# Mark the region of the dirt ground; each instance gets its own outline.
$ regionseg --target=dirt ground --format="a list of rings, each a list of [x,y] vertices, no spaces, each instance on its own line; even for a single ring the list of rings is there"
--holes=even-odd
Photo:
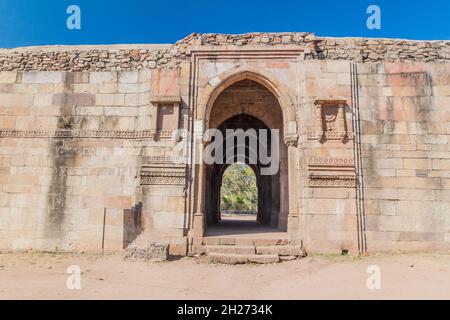
[[[201,262],[194,258],[185,258],[175,261],[155,263],[124,261],[121,255],[106,255],[31,253],[25,254],[0,254],[0,299],[450,299],[450,255],[413,254],[393,255],[373,255],[361,258],[346,256],[309,256],[300,260],[266,265],[218,265]],[[66,284],[68,277],[67,268],[72,265],[78,265],[81,270],[81,289],[69,290]],[[366,269],[372,265],[379,266],[381,289],[369,290],[366,283],[369,276]]]

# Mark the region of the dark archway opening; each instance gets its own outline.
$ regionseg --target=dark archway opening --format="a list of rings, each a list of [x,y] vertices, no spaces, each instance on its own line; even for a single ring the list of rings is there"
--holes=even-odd
[[[276,96],[260,82],[248,79],[238,81],[223,89],[217,96],[212,103],[207,122],[207,129],[219,129],[225,137],[227,129],[257,130],[279,130],[272,136],[272,131],[267,131],[267,142],[263,144],[264,139],[257,135],[257,149],[265,145],[267,153],[271,155],[275,147],[279,154],[277,159],[269,164],[258,157],[256,163],[248,160],[254,160],[254,151],[251,155],[250,151],[255,149],[254,145],[250,149],[245,142],[245,150],[232,148],[233,157],[231,161],[224,160],[222,164],[209,162],[204,164],[203,172],[204,190],[204,209],[206,226],[204,230],[206,236],[243,235],[244,238],[253,237],[259,237],[258,234],[264,233],[264,237],[283,237],[282,233],[286,232],[289,207],[288,163],[287,148],[283,142],[284,120],[282,109]],[[238,221],[226,219],[221,215],[220,204],[220,191],[223,173],[229,165],[237,162],[244,163],[250,167],[255,174],[258,192],[256,221]],[[274,163],[278,168],[267,175],[267,167],[272,167]],[[226,151],[226,145],[222,148]]]
[[[237,141],[233,145],[232,149],[227,150],[226,141],[223,142],[223,164],[217,163],[206,165],[206,186],[205,203],[206,221],[208,226],[219,224],[227,224],[231,226],[242,225],[250,226],[249,222],[238,223],[237,219],[222,219],[220,205],[220,193],[224,171],[231,164],[227,161],[231,151],[234,164],[240,159],[253,170],[256,177],[256,182],[258,194],[256,221],[252,227],[261,226],[265,226],[278,227],[278,220],[280,209],[280,176],[279,172],[272,175],[261,175],[261,169],[268,164],[261,163],[258,150],[262,147],[268,148],[268,154],[271,155],[271,138],[269,128],[259,119],[253,116],[247,114],[241,113],[230,118],[224,121],[218,128],[225,138],[227,129],[242,129],[244,132],[250,129],[254,129],[256,133],[261,129],[266,130],[268,139],[266,144],[262,146],[261,141],[257,138],[257,150],[251,148],[249,139],[245,139],[245,148],[244,154],[241,154],[242,150],[237,147]],[[254,160],[256,156],[257,161]]]

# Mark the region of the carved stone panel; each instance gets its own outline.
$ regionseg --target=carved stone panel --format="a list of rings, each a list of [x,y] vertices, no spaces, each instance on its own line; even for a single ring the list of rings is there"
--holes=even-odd
[[[308,159],[309,185],[312,187],[338,187],[351,188],[356,187],[356,176],[354,162],[352,158],[311,157]]]
[[[186,182],[186,166],[182,164],[173,163],[169,157],[145,157],[143,159],[141,171],[141,185],[172,185],[185,186]]]
[[[345,112],[345,108],[347,104],[346,100],[332,99],[329,100],[319,99],[315,101],[316,109],[316,136],[322,144],[328,140],[341,140],[345,143],[349,140],[348,127]]]
[[[356,187],[356,180],[355,176],[350,176],[346,175],[342,176],[336,175],[315,175],[311,174],[309,177],[310,186],[315,187],[337,187],[352,188]]]

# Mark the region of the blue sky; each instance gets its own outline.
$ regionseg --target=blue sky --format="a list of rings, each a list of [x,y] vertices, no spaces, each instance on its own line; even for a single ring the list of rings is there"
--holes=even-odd
[[[34,45],[67,44],[157,43],[173,43],[193,32],[242,33],[256,31],[311,31],[320,36],[349,36],[421,39],[450,39],[450,0],[320,0],[143,0],[0,0],[0,47],[10,47]],[[381,9],[382,30],[369,30],[366,26],[367,15],[366,10],[370,4],[377,4]],[[66,26],[66,8],[74,3],[81,8],[81,30],[68,30]]]

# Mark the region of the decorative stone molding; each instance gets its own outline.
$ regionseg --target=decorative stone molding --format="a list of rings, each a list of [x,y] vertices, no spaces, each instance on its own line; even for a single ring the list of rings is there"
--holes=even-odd
[[[153,155],[155,156],[144,156],[141,158],[141,162],[143,166],[156,163],[165,163],[178,164],[182,163],[181,160],[185,158],[183,158],[174,156],[158,155]]]
[[[323,136],[322,132],[312,131],[308,131],[307,134],[307,139],[310,140],[321,140]],[[326,135],[326,140],[341,140],[342,138],[341,134],[337,132],[335,133],[331,132],[327,132]],[[354,139],[353,135],[350,131],[349,133],[347,133],[346,139],[349,141]]]
[[[155,96],[151,96],[150,98],[150,102],[154,104],[174,104],[179,105],[181,102],[181,97],[177,95],[164,96],[162,95],[159,95]]]
[[[323,157],[312,156],[308,158],[309,183],[311,187],[355,187],[356,176],[355,171],[354,160],[351,158]]]
[[[186,182],[186,177],[185,173],[181,172],[143,172],[141,175],[141,185],[175,185],[184,186]]]
[[[347,101],[343,99],[315,99],[316,111],[316,137],[319,137],[319,140],[322,144],[328,140],[334,140],[338,139],[343,141],[345,143],[349,141],[347,123],[345,113],[345,108],[347,104]]]
[[[0,138],[73,138],[100,138],[123,139],[143,139],[150,138],[154,139],[156,137],[166,139],[172,138],[173,130],[143,130],[139,131],[131,130],[121,130],[123,131],[115,130],[49,130],[45,131],[35,130],[0,130]]]
[[[310,157],[308,160],[308,164],[310,168],[313,167],[321,167],[325,166],[340,167],[344,166],[347,167],[354,167],[354,159],[350,158],[343,158],[323,157]]]
[[[186,178],[187,174],[185,165],[181,163],[175,163],[175,158],[171,156],[165,156],[161,155],[159,156],[144,156],[141,160],[141,185],[175,185],[184,186],[186,183]]]
[[[352,188],[356,187],[356,176],[344,175],[318,175],[310,174],[309,177],[309,183],[311,187],[337,187]]]
[[[287,146],[296,147],[298,144],[298,137],[297,135],[295,136],[288,136],[284,138],[284,142]]]

